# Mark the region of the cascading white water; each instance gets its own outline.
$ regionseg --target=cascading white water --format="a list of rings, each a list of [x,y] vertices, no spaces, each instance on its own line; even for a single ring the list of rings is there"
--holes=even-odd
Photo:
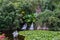
[[[32,23],[29,29],[30,30],[34,30],[34,24]]]
[[[26,30],[27,26],[27,24],[25,23],[22,28],[22,30]]]

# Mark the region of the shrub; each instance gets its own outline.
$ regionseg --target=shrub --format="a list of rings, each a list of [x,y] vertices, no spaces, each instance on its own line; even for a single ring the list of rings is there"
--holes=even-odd
[[[21,24],[28,23],[28,22],[35,22],[35,16],[34,16],[34,13],[33,14],[29,4],[28,4],[29,2],[28,0],[27,3],[25,1],[21,1],[21,0],[18,1],[18,0],[15,1],[15,0],[5,0],[5,1],[3,0],[3,2],[1,2],[1,6],[0,6],[0,30],[3,30],[4,29],[4,30],[7,30],[8,29],[8,30],[12,30],[16,28],[19,28],[22,27]],[[22,3],[21,3],[22,2]],[[25,3],[24,2],[25,2]],[[26,4],[25,3],[26,3]],[[27,16],[27,17],[26,17]]]
[[[23,40],[56,40],[60,39],[60,32],[47,31],[37,30],[33,30],[35,31],[20,31],[19,34],[25,36],[25,39]]]
[[[54,31],[59,30],[60,30],[60,19],[56,17],[49,17],[48,22],[48,23],[50,30],[56,30]]]
[[[39,16],[41,17],[37,20],[41,23],[40,24],[44,25],[45,22],[46,24],[46,25],[49,29],[50,30],[56,30],[54,31],[59,30],[60,30],[60,15],[59,17],[60,13],[59,11],[53,11],[55,12],[51,11],[47,11],[49,10],[42,12]]]

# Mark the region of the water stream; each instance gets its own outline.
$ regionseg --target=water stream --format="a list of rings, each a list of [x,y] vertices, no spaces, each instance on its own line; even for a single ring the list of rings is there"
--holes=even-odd
[[[34,30],[34,24],[32,23],[29,29],[30,30]]]

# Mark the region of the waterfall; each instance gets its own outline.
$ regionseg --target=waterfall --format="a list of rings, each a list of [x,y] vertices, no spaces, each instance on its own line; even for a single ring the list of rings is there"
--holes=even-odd
[[[32,23],[29,29],[30,30],[34,30],[34,24]]]
[[[22,28],[22,30],[26,30],[27,26],[27,24],[25,23]]]

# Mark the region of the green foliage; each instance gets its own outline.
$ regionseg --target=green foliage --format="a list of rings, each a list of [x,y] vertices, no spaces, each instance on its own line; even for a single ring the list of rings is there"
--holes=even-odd
[[[36,20],[36,18],[34,14],[32,14],[24,16],[25,20],[26,18],[25,22],[29,23],[30,22],[35,22]]]
[[[47,3],[47,6],[46,6],[47,8],[45,10],[45,11],[40,13],[40,15],[38,16],[39,18],[38,21],[40,23],[40,25],[44,25],[44,23],[46,23],[46,26],[50,28],[49,30],[60,30],[60,11],[59,11],[60,10],[60,1],[59,0],[53,0],[54,1],[51,0],[48,2],[47,0],[48,3]],[[49,10],[49,6],[52,8],[52,10]],[[54,7],[52,7],[53,5]],[[49,3],[49,2],[51,2]],[[54,9],[54,8],[56,8]],[[46,10],[47,9],[47,10]],[[53,11],[52,11],[53,10]]]
[[[45,11],[40,13],[38,16],[39,17],[38,22],[40,22],[41,25],[42,23],[42,25],[48,21],[48,18],[54,15],[52,11],[46,10]]]
[[[17,26],[18,18],[19,15],[16,15],[16,11],[14,7],[12,6],[14,5],[9,4],[11,5],[7,5],[6,3],[6,5],[1,7],[0,10],[1,8],[0,13],[0,29],[7,29],[5,28],[9,29],[10,27],[10,29]],[[18,13],[17,12],[17,14],[18,14]]]
[[[25,40],[55,40],[60,39],[60,32],[47,31],[36,30],[34,31],[22,31],[24,32],[20,31],[19,34],[25,36]]]
[[[55,15],[54,16],[49,18],[49,21],[51,29],[56,30],[60,30],[60,18],[59,14],[60,16],[60,11],[55,10],[54,13]]]
[[[53,19],[54,22],[56,22],[55,19],[56,17],[56,21],[57,19],[60,20],[60,15],[59,17],[60,13],[59,15],[60,5],[60,1],[58,0],[48,0],[50,1],[46,0],[0,0],[0,29],[3,29],[8,28],[6,29],[10,28],[11,29],[13,27],[19,27],[21,25],[19,23],[23,24],[24,22],[27,23],[35,22],[36,20],[36,18],[34,14],[36,10],[36,9],[39,5],[42,10],[42,14],[41,12],[39,16],[40,18],[38,20],[39,23],[42,24],[47,22],[48,20],[49,22],[47,23],[50,25],[52,24],[49,24],[50,21],[51,23],[55,24],[51,21]],[[46,11],[47,9],[48,11]],[[51,11],[49,11],[49,10],[50,10]],[[50,19],[51,20],[49,20],[49,19]],[[58,23],[59,22],[57,22],[57,23]],[[55,26],[56,25],[54,25],[54,26]],[[58,25],[58,27],[59,27],[59,26]]]
[[[0,10],[0,29],[10,29],[10,30],[15,28],[19,28],[22,23],[23,25],[24,21],[25,23],[34,22],[35,22],[35,17],[34,13],[31,12],[33,12],[31,8],[31,1],[24,0],[26,1],[20,0],[0,0],[1,1]],[[21,24],[19,24],[20,22]]]
[[[50,31],[51,30],[60,30],[60,19],[56,17],[50,17],[48,22],[49,22]]]
[[[40,22],[40,26],[42,24],[43,26],[45,22],[47,26],[47,27],[51,28],[48,30],[60,30],[60,15],[59,17],[60,13],[60,12],[56,10],[54,12],[52,11],[47,10],[43,12],[39,15],[39,17],[38,21]]]

